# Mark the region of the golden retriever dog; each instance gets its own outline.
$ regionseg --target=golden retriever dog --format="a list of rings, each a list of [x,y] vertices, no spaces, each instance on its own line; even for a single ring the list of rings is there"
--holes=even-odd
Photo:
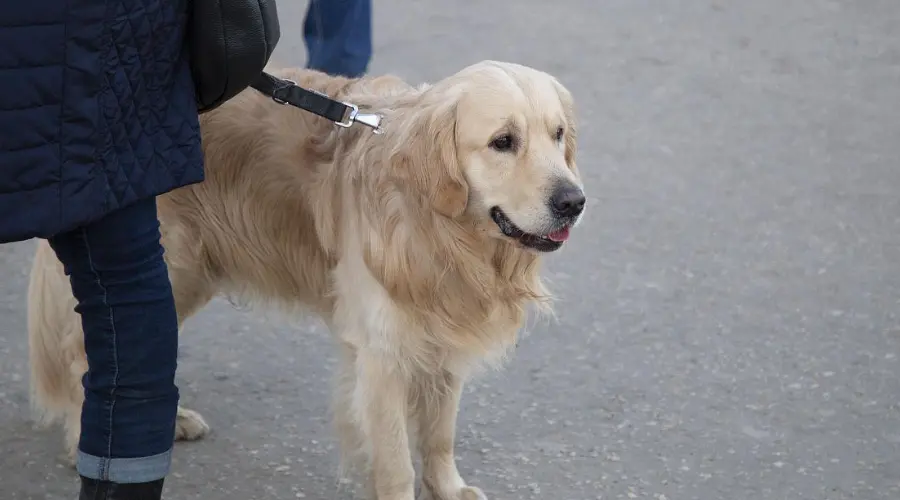
[[[347,464],[362,466],[365,487],[376,500],[413,500],[417,488],[413,458],[420,458],[423,496],[437,500],[478,500],[486,496],[461,478],[454,457],[455,424],[463,384],[477,368],[500,362],[515,343],[529,309],[549,309],[550,295],[538,274],[542,255],[560,248],[583,213],[585,197],[576,164],[576,127],[572,94],[551,75],[520,65],[488,61],[475,64],[431,85],[412,86],[393,76],[346,79],[308,70],[280,70],[275,73],[306,87],[384,115],[382,135],[358,125],[344,130],[310,113],[279,103],[250,89],[200,119],[207,167],[206,181],[160,196],[158,214],[180,322],[194,314],[218,294],[250,297],[257,303],[317,313],[333,333],[343,358],[334,400],[335,426]],[[61,420],[67,428],[66,448],[71,457],[76,451],[83,394],[79,380],[87,368],[80,322],[66,274],[47,243],[38,243],[28,294],[30,353],[34,405],[48,421]],[[177,438],[197,439],[209,429],[199,414],[179,408]]]

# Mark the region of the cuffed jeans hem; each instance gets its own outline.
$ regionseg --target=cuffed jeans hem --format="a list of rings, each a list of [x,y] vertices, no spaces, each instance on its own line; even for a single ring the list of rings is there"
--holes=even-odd
[[[79,474],[90,479],[106,481],[122,484],[142,483],[155,481],[166,477],[170,471],[172,456],[172,449],[163,453],[149,457],[127,458],[101,458],[84,453],[79,450],[77,458],[77,470]]]

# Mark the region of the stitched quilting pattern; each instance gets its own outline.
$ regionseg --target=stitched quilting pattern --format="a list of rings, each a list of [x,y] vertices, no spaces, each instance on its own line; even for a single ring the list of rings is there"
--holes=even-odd
[[[183,44],[188,0],[46,0],[42,2],[0,2],[0,116],[0,242],[49,235],[90,222],[123,205],[204,179],[199,128],[187,52]]]
[[[110,204],[118,206],[183,183],[194,181],[191,177],[197,175],[199,131],[192,93],[185,90],[191,88],[183,47],[183,28],[187,15],[181,2],[157,0],[125,1],[108,2],[108,18],[113,20],[107,30],[104,91],[102,95],[102,126],[109,130],[110,140],[102,152],[103,162],[110,185]]]

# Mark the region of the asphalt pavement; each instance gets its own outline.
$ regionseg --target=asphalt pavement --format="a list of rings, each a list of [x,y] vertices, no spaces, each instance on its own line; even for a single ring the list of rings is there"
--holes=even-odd
[[[900,498],[900,37],[900,4],[895,0],[560,0],[422,1],[375,0],[375,73],[394,73],[414,81],[434,81],[483,58],[515,61],[553,73],[575,93],[581,127],[579,161],[590,194],[588,215],[564,250],[549,257],[548,276],[560,297],[557,320],[534,325],[505,370],[484,376],[465,392],[459,424],[458,451],[461,473],[493,499],[812,500],[895,500]],[[326,330],[317,320],[242,309],[219,299],[186,324],[179,378],[184,405],[202,412],[214,430],[203,442],[179,444],[165,497],[170,500],[350,499],[350,488],[337,480],[335,442],[328,421],[328,390],[335,358]],[[62,464],[60,430],[33,431],[28,411],[25,289],[33,242],[0,246],[0,499],[74,499],[76,476]],[[300,32],[306,1],[279,0],[283,38],[275,55],[283,64],[302,65],[306,57]]]

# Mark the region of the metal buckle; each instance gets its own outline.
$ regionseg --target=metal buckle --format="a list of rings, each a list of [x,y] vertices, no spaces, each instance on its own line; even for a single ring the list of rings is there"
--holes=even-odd
[[[372,128],[374,134],[380,134],[384,132],[380,125],[384,115],[372,113],[360,113],[357,105],[350,103],[340,102],[350,110],[342,121],[334,122],[340,127],[345,128],[349,128],[355,123],[359,123]],[[282,105],[289,103],[284,98],[278,97],[283,93],[298,85],[293,80],[284,79],[285,84],[277,88],[272,91],[272,100]],[[323,93],[312,89],[306,89],[309,91],[327,99],[332,99]]]
[[[381,126],[382,115],[373,113],[360,113],[357,105],[351,103],[341,102],[350,109],[344,120],[336,123],[339,127],[348,128],[355,123],[359,123],[372,128],[374,134],[380,134],[384,132]]]
[[[286,85],[283,85],[273,90],[272,95],[272,99],[277,103],[283,105],[288,104],[285,100],[278,97],[278,95],[280,92],[289,90],[292,86],[296,86],[296,82],[289,80],[285,79]]]
[[[373,134],[377,135],[382,134],[384,130],[381,127],[381,123],[384,115],[373,113],[356,113],[355,121],[373,129]]]

